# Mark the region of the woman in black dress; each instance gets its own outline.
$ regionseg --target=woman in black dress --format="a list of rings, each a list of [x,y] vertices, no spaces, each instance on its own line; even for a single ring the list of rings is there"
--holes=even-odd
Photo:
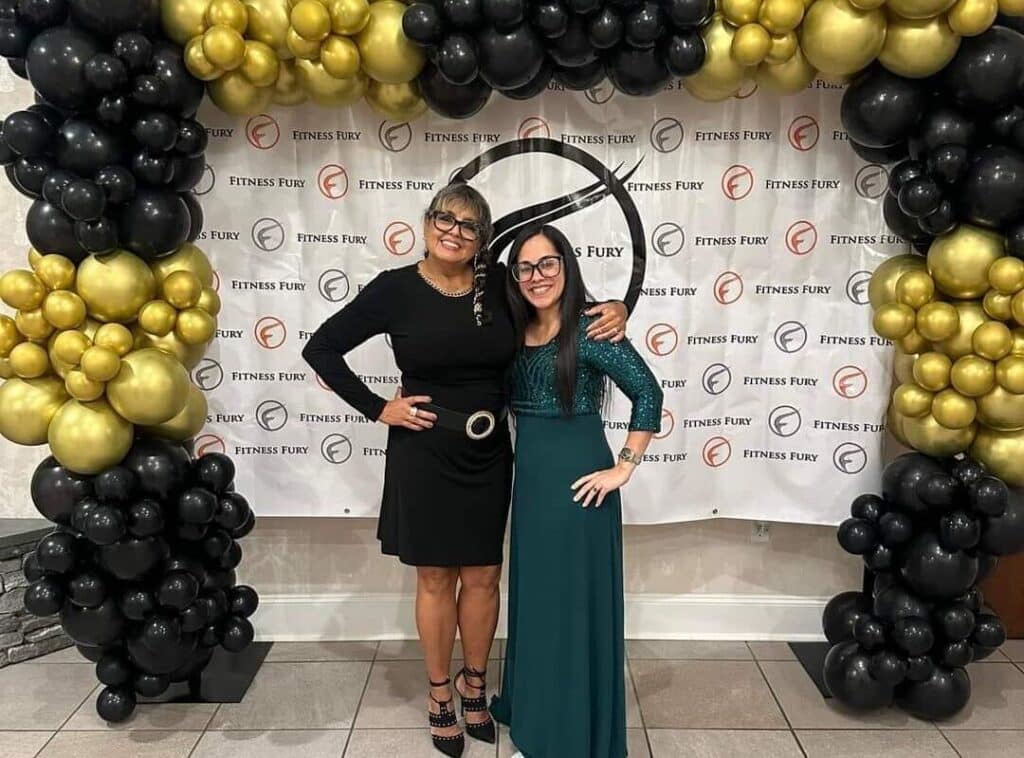
[[[490,210],[483,197],[468,185],[455,184],[439,191],[424,217],[425,258],[413,265],[381,273],[313,334],[303,351],[304,359],[341,398],[369,418],[389,425],[385,478],[378,533],[383,552],[417,568],[416,621],[430,684],[429,717],[434,745],[447,755],[460,756],[465,742],[454,711],[449,673],[456,628],[461,634],[465,664],[455,679],[469,736],[493,743],[496,731],[487,711],[485,670],[498,619],[503,541],[511,490],[512,454],[506,407],[506,371],[516,354],[516,339],[503,288],[505,266],[487,261],[486,248],[492,233]],[[402,374],[400,395],[388,401],[372,392],[345,363],[345,354],[372,336],[387,332]],[[622,339],[627,313],[623,303],[606,303],[591,310],[599,316],[587,334],[596,339]]]

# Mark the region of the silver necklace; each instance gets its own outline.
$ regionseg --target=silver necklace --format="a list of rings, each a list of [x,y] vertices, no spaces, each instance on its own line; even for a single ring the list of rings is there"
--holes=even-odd
[[[419,265],[416,266],[417,272],[424,281],[435,290],[446,297],[457,298],[466,296],[474,289],[472,284],[460,291],[452,292],[444,289],[435,282],[424,273]]]

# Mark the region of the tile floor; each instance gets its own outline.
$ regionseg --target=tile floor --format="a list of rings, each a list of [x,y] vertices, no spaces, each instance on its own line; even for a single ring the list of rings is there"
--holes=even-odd
[[[275,643],[243,703],[140,706],[128,723],[109,727],[96,716],[93,703],[98,689],[92,667],[72,649],[0,670],[0,758],[228,758],[434,758],[423,715],[423,676],[415,642]],[[974,697],[965,711],[946,723],[935,724],[915,719],[895,710],[870,715],[852,714],[821,698],[784,643],[630,641],[627,645],[627,720],[630,758],[704,757],[709,758],[867,757],[1002,758],[1024,755],[1024,641],[1012,641],[990,660],[970,666]],[[515,749],[504,732],[495,747],[468,740],[465,758],[510,758]],[[499,680],[501,641],[490,669],[495,683]]]

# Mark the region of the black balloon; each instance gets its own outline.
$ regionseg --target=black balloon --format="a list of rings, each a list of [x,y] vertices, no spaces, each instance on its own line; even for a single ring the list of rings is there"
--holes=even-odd
[[[884,646],[886,639],[886,635],[885,628],[881,621],[869,615],[864,615],[859,617],[854,625],[853,636],[860,646],[866,650],[872,651]]]
[[[225,649],[231,652],[239,652],[246,648],[254,639],[254,629],[248,619],[237,616],[230,616],[221,623],[220,632],[221,643]]]
[[[940,648],[937,658],[937,662],[943,666],[950,668],[957,668],[965,666],[971,662],[972,658],[972,645],[967,641],[962,640],[947,643]]]
[[[43,460],[36,468],[31,480],[30,492],[33,503],[40,514],[51,521],[66,525],[70,523],[74,503],[90,494],[92,490],[89,478],[71,472],[63,467],[54,457],[50,456]]]
[[[96,475],[93,481],[94,493],[102,502],[120,504],[126,502],[133,494],[136,484],[135,475],[129,470],[122,466],[113,466]]]
[[[576,67],[556,67],[553,75],[555,80],[559,82],[569,90],[582,91],[597,87],[605,78],[605,67],[601,60],[596,60],[591,63]]]
[[[934,475],[944,473],[936,460],[920,453],[907,453],[898,457],[884,469],[882,484],[884,498],[906,511],[919,512],[927,510],[929,503],[925,502],[921,496],[925,486],[924,482]],[[886,204],[887,206],[891,196],[887,196]]]
[[[129,587],[122,592],[119,601],[119,607],[123,615],[127,618],[134,621],[141,621],[156,609],[156,603],[152,593],[140,587]]]
[[[134,502],[128,510],[126,516],[126,525],[129,532],[136,537],[146,537],[158,535],[164,530],[164,519],[160,504],[155,500],[147,498]]]
[[[22,570],[26,578],[30,583],[42,578],[46,573],[39,564],[35,551],[32,551],[25,556],[22,566]]]
[[[932,150],[928,155],[927,160],[928,169],[932,177],[947,184],[956,184],[966,176],[969,164],[969,154],[967,148],[961,145],[940,145]]]
[[[656,3],[647,1],[643,3],[640,7],[626,16],[624,25],[626,41],[631,45],[638,48],[645,48],[653,46],[662,33],[664,22],[660,6]]]
[[[957,225],[956,213],[952,203],[947,199],[943,199],[934,211],[918,219],[919,226],[926,234],[937,236],[951,232]]]
[[[943,198],[940,188],[931,178],[921,177],[905,182],[900,189],[897,197],[900,208],[905,214],[916,219],[919,219],[932,213],[937,210]]]
[[[127,31],[138,30],[154,35],[159,31],[160,11],[160,0],[68,0],[73,18],[77,24],[101,34],[114,35]]]
[[[190,220],[190,226],[187,240],[192,243],[198,238],[204,227],[204,216],[201,207],[193,192],[187,192],[179,195],[185,203],[188,209]]]
[[[1000,228],[1019,220],[1024,214],[1024,154],[1008,146],[994,145],[982,149],[974,153],[960,189],[959,201],[965,218],[973,223],[990,228]]]
[[[124,535],[126,531],[124,516],[121,511],[110,505],[99,505],[91,511],[86,521],[84,531],[87,538],[96,545],[112,545]]]
[[[915,618],[928,619],[931,608],[927,602],[911,593],[898,584],[891,584],[878,591],[874,598],[873,607],[874,615],[890,623],[894,623],[901,618]]]
[[[970,640],[976,645],[983,647],[997,648],[1005,642],[1007,635],[1006,629],[999,617],[990,613],[982,613],[977,615],[973,632]]]
[[[198,641],[195,634],[181,634],[176,643],[169,643],[158,652],[152,650],[144,643],[142,633],[128,637],[127,649],[132,662],[140,669],[148,674],[159,675],[169,674],[186,664],[195,652]]]
[[[664,7],[669,20],[676,29],[683,30],[693,30],[704,25],[711,17],[714,12],[715,6],[714,0],[665,0]]]
[[[47,102],[62,108],[80,108],[86,104],[90,95],[90,87],[85,75],[86,63],[100,51],[94,37],[85,30],[72,27],[62,26],[47,29],[33,38],[25,55],[27,72],[33,87]]]
[[[22,156],[36,156],[47,152],[55,135],[54,127],[39,113],[28,109],[12,113],[4,120],[2,129],[3,140],[11,150]]]
[[[104,191],[108,201],[113,204],[123,204],[134,196],[136,189],[136,182],[134,176],[129,169],[123,166],[105,166],[98,171],[95,176],[95,181]]]
[[[155,103],[149,103],[165,110],[170,110],[178,116],[188,118],[193,117],[205,93],[204,83],[191,75],[185,66],[180,48],[169,42],[161,41],[153,45],[152,62],[154,76],[162,98]]]
[[[874,678],[871,673],[871,655],[859,649],[856,643],[846,643],[832,647],[826,656],[823,668],[823,677],[828,691],[840,702],[853,708],[864,709],[880,708],[889,705],[892,701],[894,693],[893,687]]]
[[[964,511],[956,510],[942,516],[939,521],[939,540],[947,550],[961,550],[971,548],[978,544],[981,536],[981,524]]]
[[[468,30],[476,30],[483,22],[482,0],[443,0],[443,8],[448,19],[456,28]]]
[[[500,30],[511,29],[523,21],[526,9],[526,0],[484,0],[482,4],[483,17]]]
[[[925,720],[939,720],[949,718],[963,708],[969,700],[971,691],[970,680],[965,670],[961,668],[951,669],[936,666],[926,680],[907,682],[900,690],[897,700],[898,705],[912,715]]]
[[[870,163],[883,164],[888,164],[905,159],[908,154],[906,143],[900,142],[893,145],[881,147],[870,147],[862,145],[851,139],[849,142],[851,148],[857,156]]]
[[[48,576],[43,577],[31,582],[25,591],[23,601],[26,610],[33,615],[41,617],[50,616],[60,611],[65,601],[65,592],[63,586],[56,578]]]
[[[931,676],[935,668],[935,664],[931,656],[927,655],[922,655],[907,658],[907,669],[906,678],[911,681],[918,682],[926,680]]]
[[[101,605],[108,597],[108,588],[106,582],[101,574],[92,570],[85,570],[73,576],[68,583],[67,594],[71,601],[77,605],[88,608],[95,608]]]
[[[178,194],[169,191],[150,189],[140,189],[131,201],[124,206],[119,219],[119,233],[122,246],[145,260],[151,260],[172,252],[185,242],[189,233],[190,223],[188,208]]]
[[[887,547],[893,548],[908,542],[913,535],[913,521],[906,513],[894,511],[882,515],[878,522],[878,531],[880,542]]]
[[[973,459],[964,457],[966,458],[955,462],[951,469],[951,473],[955,477],[963,484],[968,486],[986,474],[984,466],[979,462]]]
[[[92,177],[104,166],[124,162],[126,152],[123,139],[120,135],[97,124],[83,119],[73,118],[64,122],[58,129],[54,145],[54,155],[60,167],[84,177]]]
[[[137,673],[134,678],[133,685],[135,692],[144,697],[157,697],[165,692],[170,687],[170,678],[166,675],[157,675],[145,673]]]
[[[199,584],[191,574],[181,571],[174,571],[163,578],[157,591],[157,601],[162,606],[180,611],[191,605],[198,596]]]
[[[142,578],[159,564],[166,556],[167,546],[161,537],[149,537],[147,538],[125,538],[113,544],[101,547],[99,551],[99,562],[104,569],[119,579],[127,581],[134,581]]]
[[[889,179],[888,190],[890,194],[897,196],[901,187],[910,180],[922,177],[926,175],[926,167],[924,163],[920,161],[907,159],[898,164],[889,172]]]
[[[555,0],[547,2],[542,2],[534,8],[532,20],[534,26],[541,35],[549,39],[556,39],[565,34],[569,26],[570,16],[565,7]]]
[[[174,165],[170,157],[165,155],[152,155],[145,150],[140,150],[132,156],[131,164],[132,172],[141,183],[152,186],[158,187],[169,184],[174,177]]]
[[[702,67],[706,57],[706,45],[703,38],[697,30],[672,35],[665,40],[660,51],[667,67],[672,75],[681,77],[695,74]]]
[[[96,665],[97,679],[102,683],[109,686],[115,686],[125,684],[131,681],[133,673],[132,666],[124,655],[119,652],[106,654]]]
[[[100,646],[112,644],[120,638],[123,632],[124,619],[114,599],[109,596],[102,604],[95,608],[82,608],[66,600],[61,610],[61,621],[65,631],[77,643]]]
[[[916,157],[933,151],[941,146],[948,145],[967,147],[973,144],[976,132],[974,120],[955,108],[944,104],[939,104],[928,111],[924,116],[915,135],[910,140],[912,154]]]
[[[189,463],[188,455],[180,445],[153,438],[144,438],[136,441],[122,464],[134,473],[139,483],[140,490],[146,494],[164,500],[182,489],[189,471]]]
[[[894,687],[903,682],[906,677],[908,665],[905,659],[898,652],[891,650],[880,650],[871,656],[868,670],[871,677],[882,684],[890,687]]]
[[[229,606],[229,612],[234,615],[245,617],[251,616],[257,608],[259,602],[258,595],[252,587],[245,585],[238,585],[227,590]]]
[[[253,529],[255,525],[255,514],[251,511],[249,511],[244,522],[238,528],[231,530],[232,537],[237,540],[247,536]]]
[[[823,613],[823,628],[826,638],[833,644],[853,640],[855,625],[862,616],[870,616],[871,608],[871,601],[859,592],[850,591],[841,593],[832,598],[827,604]]]
[[[847,89],[842,99],[840,112],[841,120],[851,139],[868,147],[887,147],[906,139],[914,132],[928,102],[928,93],[919,82],[901,77],[888,71],[880,66],[876,66],[855,80]]]
[[[963,605],[955,604],[942,609],[936,613],[936,624],[938,628],[947,639],[956,641],[968,638],[974,629],[975,623],[975,616],[971,609]]]
[[[567,0],[569,8],[572,12],[581,15],[589,15],[599,10],[602,4],[602,0]]]
[[[67,17],[68,9],[66,0],[19,0],[17,4],[17,14],[19,21],[37,28],[44,28],[61,24]]]
[[[582,66],[597,60],[598,52],[590,40],[588,32],[588,21],[582,17],[574,15],[570,19],[567,29],[562,35],[548,45],[548,54],[555,63],[565,67],[575,67]]]
[[[47,572],[59,574],[69,573],[74,567],[77,559],[76,541],[74,535],[64,531],[54,531],[42,538],[39,542],[35,551],[40,567]]]
[[[984,523],[980,548],[991,555],[999,556],[1012,554],[1024,550],[1024,501],[1018,493],[1014,492],[1004,512],[998,516],[990,516]]]
[[[439,48],[436,62],[439,70],[446,80],[457,85],[465,85],[471,83],[479,74],[479,61],[474,42],[468,35],[457,33],[447,36]]]
[[[205,454],[194,461],[192,465],[197,481],[207,489],[217,494],[222,494],[226,492],[233,482],[235,474],[235,467],[233,461],[227,456],[220,453],[213,452]]]
[[[554,71],[551,65],[545,61],[538,73],[531,81],[521,87],[501,90],[502,94],[509,98],[523,100],[532,98],[540,94],[546,90],[553,76]]]
[[[618,47],[611,55],[608,65],[608,76],[617,89],[628,95],[641,96],[651,96],[663,90],[670,77],[670,73],[666,65],[653,48],[641,50],[625,47]]]
[[[101,53],[95,56],[86,63],[84,71],[85,78],[94,89],[100,92],[112,92],[124,86],[127,81],[127,70],[123,62],[113,54]]]
[[[190,157],[197,157],[203,154],[208,144],[208,135],[204,127],[199,123],[190,119],[179,121],[177,138],[174,148],[177,153]]]
[[[910,656],[922,655],[931,649],[935,641],[934,632],[929,622],[925,618],[907,617],[898,619],[894,623],[891,634],[892,641]]]
[[[996,110],[1015,100],[1024,82],[1024,40],[1015,32],[996,26],[979,35],[964,38],[955,57],[941,72],[942,83],[954,102],[969,112],[980,110]]]
[[[90,180],[77,180],[72,182],[64,189],[61,199],[63,209],[69,216],[77,221],[89,221],[97,219],[103,214],[106,202],[103,190]]]
[[[403,12],[402,25],[406,37],[417,44],[425,46],[438,44],[444,36],[445,29],[443,17],[438,7],[428,3],[418,2],[411,5]]]
[[[605,6],[601,12],[589,19],[587,26],[588,38],[593,47],[601,50],[612,48],[621,41],[624,33],[624,25],[622,20],[612,7]]]
[[[180,616],[183,633],[192,633],[201,631],[209,622],[206,610],[206,605],[201,603],[194,603],[181,611]]]
[[[936,599],[953,598],[969,589],[976,580],[978,569],[978,559],[961,550],[948,550],[943,547],[935,533],[926,531],[919,534],[910,542],[905,551],[900,574],[911,590],[926,598]]]
[[[853,517],[872,522],[878,521],[886,509],[885,503],[879,496],[872,494],[863,494],[856,497],[851,504],[850,512]]]
[[[993,476],[985,475],[972,482],[968,489],[968,494],[972,508],[988,516],[1001,516],[1005,511],[1009,502],[1009,489],[1003,481]]]
[[[108,686],[103,689],[96,700],[96,710],[101,718],[109,722],[118,722],[126,720],[133,712],[137,703],[134,691],[131,687],[124,686],[112,687]]]
[[[99,254],[111,251],[118,246],[117,229],[111,220],[105,217],[90,221],[81,221],[75,222],[74,231],[76,239],[86,252]]]
[[[100,120],[107,124],[120,125],[125,121],[129,114],[130,105],[127,97],[123,95],[107,95],[102,98],[96,108],[95,113]]]
[[[857,518],[849,518],[840,524],[837,535],[839,543],[846,552],[858,555],[863,555],[873,548],[878,542],[878,536],[874,527],[871,523]]]
[[[884,545],[878,544],[863,555],[865,565],[873,572],[885,572],[892,569],[895,557],[895,553],[893,549]]]
[[[246,499],[238,493],[231,492],[224,495],[219,502],[217,514],[215,518],[216,522],[225,529],[230,531],[240,528],[251,514],[251,509]]]

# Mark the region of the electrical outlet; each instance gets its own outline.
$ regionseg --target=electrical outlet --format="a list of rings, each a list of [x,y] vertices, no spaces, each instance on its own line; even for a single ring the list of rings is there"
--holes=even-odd
[[[770,524],[766,521],[754,521],[752,526],[751,541],[755,543],[766,543],[770,541]]]

